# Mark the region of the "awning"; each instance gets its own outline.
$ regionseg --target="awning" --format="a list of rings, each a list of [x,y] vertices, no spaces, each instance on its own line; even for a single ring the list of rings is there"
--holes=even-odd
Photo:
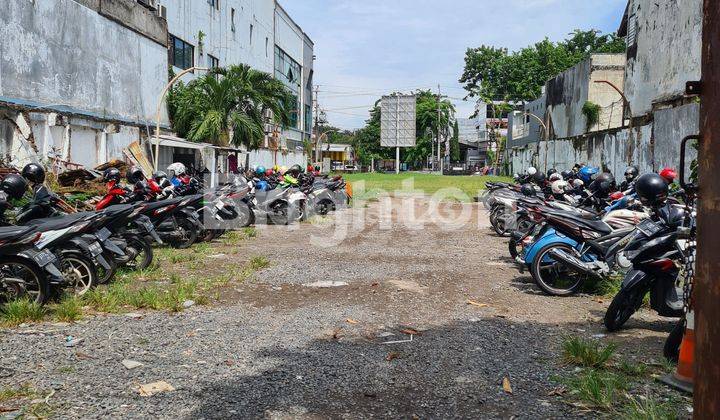
[[[215,148],[212,144],[207,143],[203,143],[191,142],[181,138],[173,136],[167,135],[159,135],[159,145],[162,146],[184,148],[188,148],[192,149],[201,150],[208,148]],[[158,138],[152,136],[152,144],[154,148],[158,143]]]

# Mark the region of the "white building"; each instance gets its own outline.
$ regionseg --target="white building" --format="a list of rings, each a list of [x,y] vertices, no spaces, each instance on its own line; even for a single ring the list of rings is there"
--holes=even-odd
[[[291,116],[292,126],[280,132],[276,127],[268,126],[266,141],[263,148],[245,154],[242,164],[267,166],[300,164],[304,167],[306,160],[303,149],[303,140],[310,138],[312,131],[312,102],[313,44],[311,40],[275,0],[160,0],[154,3],[161,14],[167,18],[169,41],[168,58],[175,72],[191,67],[221,67],[243,63],[262,71],[272,74],[292,91],[297,101]],[[189,79],[197,75],[187,75]]]

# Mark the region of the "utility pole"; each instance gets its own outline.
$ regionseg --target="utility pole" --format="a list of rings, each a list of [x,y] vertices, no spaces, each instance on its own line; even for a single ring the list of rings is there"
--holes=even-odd
[[[717,303],[720,298],[720,284],[717,280],[717,274],[720,269],[720,261],[717,257],[718,245],[717,239],[720,232],[720,226],[717,222],[720,212],[717,204],[720,199],[720,185],[714,180],[720,160],[720,125],[716,117],[720,111],[720,64],[715,53],[720,46],[720,4],[715,0],[704,0],[704,8],[702,58],[700,90],[701,103],[700,108],[700,137],[698,154],[700,195],[698,214],[696,278],[692,298],[695,309],[695,351],[694,418],[707,419],[717,417],[720,407],[720,356],[720,308]]]
[[[442,169],[441,152],[440,129],[441,121],[441,106],[440,106],[442,95],[441,97],[440,84],[438,84],[437,105],[437,125],[436,129],[437,133],[437,156],[440,172],[442,174],[443,167]],[[433,170],[435,169],[434,166],[435,166],[433,161]]]
[[[313,163],[319,162],[320,158],[319,146],[320,147],[319,141],[320,137],[319,122],[319,99],[318,101],[319,93],[319,85],[316,85],[314,92],[314,111],[315,115],[314,122],[315,142]]]

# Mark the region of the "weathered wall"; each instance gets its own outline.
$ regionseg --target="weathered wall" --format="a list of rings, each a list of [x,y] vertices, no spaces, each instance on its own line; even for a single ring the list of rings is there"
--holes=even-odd
[[[220,0],[220,10],[217,10],[206,1],[190,0],[165,0],[161,3],[167,8],[167,21],[169,33],[195,46],[195,57],[194,61],[197,66],[207,66],[209,62],[208,54],[218,58],[221,66],[244,63],[256,69],[269,73],[273,73],[274,53],[274,0]],[[203,45],[200,49],[200,31],[204,33]],[[194,76],[189,75],[188,79]]]
[[[167,54],[164,46],[139,33],[100,15],[97,11],[71,0],[45,0],[41,1],[15,1],[3,2],[3,10],[0,14],[0,81],[0,100],[20,104],[62,106],[69,111],[101,118],[138,123],[154,121],[157,98],[167,79]]]
[[[564,72],[547,82],[546,87],[547,108],[551,118],[553,137],[562,138],[575,136],[590,132],[618,127],[622,125],[622,101],[620,95],[607,85],[594,82],[600,80],[607,80],[619,86],[623,85],[625,59],[622,54],[593,54],[591,57]],[[583,107],[588,100],[600,106],[601,110],[598,123],[588,128],[586,118],[582,111]]]
[[[624,91],[629,100],[633,116],[638,117],[652,112],[652,103],[671,100],[683,96],[686,81],[700,80],[700,68],[702,17],[702,0],[631,0],[630,5],[628,25],[635,25],[636,31],[635,42],[628,45],[626,74]]]
[[[552,140],[540,143],[539,152],[536,158],[537,145],[530,145],[510,152],[513,172],[520,173],[530,166],[535,166],[543,170],[554,167],[559,170],[569,169],[576,163],[584,162],[608,170],[617,175],[622,174],[629,165],[637,165],[642,172],[657,171],[665,167],[679,168],[679,150],[681,138],[698,132],[699,112],[699,104],[690,104],[684,106],[655,111],[655,124],[632,128],[632,135],[629,129],[615,129],[574,138]],[[695,157],[695,151],[689,151],[689,161]]]

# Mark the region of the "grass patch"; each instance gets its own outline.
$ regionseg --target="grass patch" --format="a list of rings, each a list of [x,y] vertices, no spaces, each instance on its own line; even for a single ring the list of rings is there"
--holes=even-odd
[[[176,264],[194,261],[197,259],[197,255],[193,253],[194,254],[183,254],[175,253],[177,254],[173,254],[169,257],[169,261],[173,264]]]
[[[23,398],[35,398],[38,394],[37,390],[34,389],[31,385],[27,384],[23,384],[18,387],[12,387],[4,388],[0,389],[0,404],[5,402]]]
[[[633,363],[626,360],[622,360],[617,366],[617,369],[625,375],[632,377],[639,377],[644,375],[647,371],[647,365],[638,363]]]
[[[64,322],[74,322],[83,318],[83,303],[81,299],[74,295],[68,294],[63,297],[59,303],[55,305],[52,309],[54,317],[57,321]]]
[[[245,240],[245,236],[242,232],[236,231],[231,231],[222,236],[222,241],[223,245],[228,246],[233,246],[238,244]]]
[[[586,404],[590,407],[595,408],[610,409],[622,396],[626,382],[619,375],[609,372],[600,370],[590,369],[579,374],[564,381],[569,390],[570,395]]]
[[[248,238],[254,238],[258,236],[258,232],[256,228],[252,227],[246,227],[242,229],[243,234]]]
[[[659,403],[650,396],[633,397],[629,395],[626,403],[621,411],[621,418],[628,420],[670,420],[678,418],[677,413],[674,408],[669,402]]]
[[[463,193],[464,197],[457,196],[449,197],[459,201],[470,202],[480,191],[485,189],[485,183],[489,181],[502,181],[509,182],[512,178],[502,177],[480,176],[445,176],[433,174],[409,173],[399,174],[362,173],[358,174],[346,174],[342,176],[353,185],[354,199],[361,200],[375,200],[384,192],[392,194],[398,191],[403,191],[403,183],[412,180],[414,190],[428,195],[432,195],[443,189],[454,188],[459,190]]]
[[[193,245],[192,250],[195,254],[199,254],[204,255],[208,253],[212,250],[210,244],[206,242],[201,242],[203,243],[197,243]]]
[[[262,256],[255,256],[250,259],[249,264],[249,268],[256,271],[264,268],[268,267],[270,263],[268,259],[266,257]]]
[[[45,307],[26,298],[7,302],[0,307],[0,322],[8,326],[16,326],[25,323],[42,321],[47,311]]]
[[[609,344],[603,347],[599,342],[592,340],[588,340],[577,337],[569,337],[563,343],[563,356],[565,361],[582,367],[601,368],[605,366],[612,356],[616,348],[615,344]]]

